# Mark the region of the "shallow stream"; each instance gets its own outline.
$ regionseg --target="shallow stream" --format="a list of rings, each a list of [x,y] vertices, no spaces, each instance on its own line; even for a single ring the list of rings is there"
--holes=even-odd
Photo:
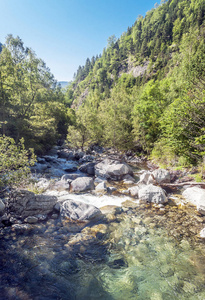
[[[95,299],[110,300],[128,300],[135,299],[142,300],[205,299],[205,246],[203,242],[197,239],[196,235],[203,227],[204,219],[200,217],[191,209],[180,210],[175,206],[167,205],[163,212],[152,206],[141,205],[127,200],[121,208],[111,209],[107,207],[106,212],[110,211],[105,218],[97,223],[90,224],[71,222],[59,219],[49,221],[35,225],[28,225],[27,229],[19,230],[9,227],[1,231],[0,248],[1,263],[0,268],[0,299],[45,300],[61,299],[70,300],[90,300]]]

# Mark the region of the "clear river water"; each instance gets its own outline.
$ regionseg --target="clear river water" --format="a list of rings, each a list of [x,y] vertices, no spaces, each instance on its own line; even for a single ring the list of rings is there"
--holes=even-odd
[[[0,243],[0,299],[43,300],[92,300],[96,299],[105,300],[174,300],[184,299],[188,300],[205,299],[205,247],[204,242],[195,236],[203,227],[204,219],[196,214],[192,208],[180,209],[173,205],[168,204],[163,212],[153,206],[134,203],[130,201],[126,201],[123,206],[113,209],[109,207],[105,208],[106,217],[96,223],[83,223],[57,219],[29,226],[23,230],[10,227],[1,230]]]

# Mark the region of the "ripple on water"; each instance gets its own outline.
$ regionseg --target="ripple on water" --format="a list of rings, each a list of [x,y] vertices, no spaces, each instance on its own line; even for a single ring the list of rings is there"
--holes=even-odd
[[[199,232],[202,225],[200,217],[193,214],[191,210],[180,211],[173,207],[167,207],[163,215],[158,214],[160,209],[143,206],[134,205],[127,203],[122,210],[110,213],[106,222],[87,226],[82,223],[75,223],[67,221],[54,220],[32,226],[32,230],[20,234],[16,231],[7,228],[2,236],[0,243],[1,262],[0,267],[0,299],[33,299],[37,300],[50,299],[82,300],[87,299],[118,300],[130,300],[134,299],[145,300],[205,299],[205,251],[204,244],[195,238],[195,231]]]

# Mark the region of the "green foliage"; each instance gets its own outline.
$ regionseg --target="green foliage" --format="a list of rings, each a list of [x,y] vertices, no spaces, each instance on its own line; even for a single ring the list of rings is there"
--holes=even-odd
[[[205,103],[205,32],[204,28],[205,12],[205,0],[168,0],[161,3],[147,13],[145,17],[139,16],[134,25],[130,28],[118,39],[113,36],[108,39],[108,47],[104,49],[102,55],[91,60],[87,59],[84,67],[80,67],[72,84],[68,89],[65,96],[67,105],[76,108],[76,124],[72,123],[70,129],[70,137],[78,137],[80,147],[87,147],[93,143],[101,143],[119,150],[126,150],[130,148],[136,148],[151,156],[155,161],[165,166],[186,166],[199,163],[205,153],[205,119],[204,115]]]
[[[10,187],[22,185],[28,180],[28,176],[30,173],[30,166],[34,165],[35,161],[35,156],[32,149],[26,150],[24,146],[24,141],[22,138],[17,145],[12,138],[4,136],[0,136],[0,154],[1,152],[0,161],[0,191],[7,186],[11,186]]]
[[[22,41],[19,37],[15,38],[10,34],[6,40],[5,46],[0,54],[0,122],[2,122],[1,133],[11,136],[17,143],[23,136],[25,139],[25,145],[29,147],[33,146],[36,151],[41,153],[53,145],[60,136],[66,136],[67,132],[67,127],[70,122],[67,112],[67,105],[65,97],[61,89],[57,84],[53,76],[50,71],[42,60],[37,58],[33,50],[25,47]]]

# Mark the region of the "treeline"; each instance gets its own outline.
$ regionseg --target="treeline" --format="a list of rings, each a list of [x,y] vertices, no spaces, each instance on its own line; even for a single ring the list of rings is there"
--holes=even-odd
[[[6,39],[5,43],[0,54],[0,135],[12,137],[17,142],[23,137],[27,148],[30,147],[35,149],[36,153],[42,153],[47,150],[61,138],[66,136],[68,125],[72,123],[72,110],[68,108],[65,97],[46,64],[42,60],[37,57],[32,49],[25,47],[23,42],[19,37],[15,38],[10,34]]]
[[[107,47],[95,63],[86,77],[81,80],[75,80],[69,88],[66,95],[67,99],[76,109],[76,121],[69,129],[68,139],[72,144],[83,147],[96,143],[111,146],[119,150],[124,150],[132,149],[136,152],[146,154],[150,156],[163,164],[180,165],[196,164],[201,161],[205,153],[205,119],[204,115],[205,65],[205,0],[169,0],[164,1],[146,14],[145,18],[139,17],[133,26],[117,40],[114,35],[109,38]],[[133,76],[132,72],[133,68],[145,68],[142,74]]]

